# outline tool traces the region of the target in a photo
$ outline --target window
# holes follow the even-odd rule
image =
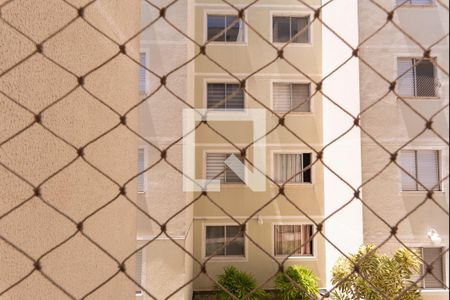
[[[433,0],[397,0],[397,5],[431,5],[433,4]]]
[[[144,67],[141,66],[146,66],[146,54],[145,52],[141,52],[140,55],[140,59],[139,61],[141,65],[140,67],[139,74],[139,90],[141,93],[145,93],[147,92],[146,75],[146,71]]]
[[[302,84],[280,83],[274,83],[273,88],[273,108],[275,112],[282,113],[286,113],[291,111],[296,112],[310,112],[310,84]]]
[[[274,252],[275,256],[286,256],[290,255],[295,256],[313,256],[314,251],[313,246],[313,242],[312,238],[313,234],[313,225],[274,225]]]
[[[413,58],[398,58],[398,75],[401,76],[398,80],[398,91],[400,96],[411,97],[433,97],[437,96],[437,90],[438,82],[436,78],[436,68],[430,60],[421,60]]]
[[[208,153],[206,160],[206,178],[209,180],[219,180],[223,183],[242,183],[244,182],[240,179],[245,177],[245,170],[243,164],[237,165],[233,167],[234,171],[229,168],[224,162],[233,154],[217,153]],[[244,159],[239,159],[242,161]]]
[[[312,179],[311,168],[308,168],[311,164],[312,153],[304,153],[302,154],[275,154],[274,158],[275,178],[276,182],[281,184],[290,183],[312,183]]]
[[[144,171],[145,169],[145,150],[144,148],[140,148],[139,150],[138,148],[138,173],[140,173]],[[138,176],[138,192],[141,193],[145,192],[145,173],[143,173]]]
[[[143,255],[142,250],[140,250],[134,255],[136,255],[135,262],[136,266],[135,275],[135,281],[141,285],[142,286],[143,281],[142,283],[143,264]],[[138,295],[138,296],[143,294],[141,288],[138,286],[136,286],[136,295]]]
[[[445,280],[446,282],[444,267],[444,258],[443,256],[445,252],[443,248],[417,248],[415,249],[421,257],[424,263],[421,269],[421,272],[412,280],[416,281],[424,275],[426,276],[418,282],[419,287],[426,289],[445,289]],[[432,264],[433,268],[432,274],[429,274],[425,275],[426,271],[427,267],[426,265],[430,266]]]
[[[309,21],[309,17],[301,17],[279,16],[273,16],[273,42],[278,43],[286,43],[290,41],[293,43],[310,43]]]
[[[419,151],[410,150],[401,152],[401,167],[407,171],[402,173],[402,191],[425,191],[424,187],[430,190],[440,190],[439,159],[439,151],[431,150],[421,150]],[[416,182],[416,178],[421,184]],[[410,174],[409,176],[406,172]]]
[[[229,15],[207,15],[207,37],[208,41],[221,42],[244,42],[244,23],[237,16]]]
[[[207,108],[212,109],[225,109],[229,110],[236,109],[244,109],[244,93],[239,84],[215,83],[209,83],[207,86]]]
[[[240,226],[206,226],[206,240],[205,244],[206,248],[205,251],[206,257],[214,256],[231,257],[245,257],[245,238]],[[223,246],[228,245],[225,247]]]

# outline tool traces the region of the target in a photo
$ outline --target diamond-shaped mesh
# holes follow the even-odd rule
[[[244,235],[249,245],[274,265],[273,271],[265,276],[259,287],[267,288],[279,272],[284,272],[289,259],[314,240],[320,238],[344,256],[348,255],[324,229],[333,218],[354,203],[362,204],[365,218],[373,220],[384,234],[377,238],[375,252],[390,243],[400,244],[412,250],[410,243],[402,239],[398,233],[407,222],[424,222],[415,215],[425,209],[436,218],[448,217],[448,201],[442,198],[448,195],[448,170],[441,166],[446,159],[448,143],[448,93],[441,86],[448,86],[448,62],[436,57],[435,52],[448,53],[448,30],[431,44],[423,44],[422,37],[435,29],[429,24],[411,25],[422,33],[408,32],[400,23],[401,11],[414,5],[414,1],[393,1],[361,0],[359,5],[372,13],[359,17],[371,19],[371,27],[362,29],[359,43],[355,47],[328,24],[321,13],[336,0],[326,2],[297,0],[289,2],[293,8],[300,7],[311,16],[304,27],[282,42],[275,43],[246,18],[259,5],[276,6],[274,1],[203,1],[213,10],[223,6],[236,17],[208,41],[198,40],[186,29],[199,24],[182,24],[190,13],[174,9],[181,0],[168,1],[50,0],[2,0],[0,4],[0,102],[2,121],[0,137],[0,209],[0,299],[35,299],[29,281],[41,296],[50,291],[47,299],[128,299],[136,290],[152,299],[175,299],[201,276],[226,291],[233,300],[239,298],[220,285],[210,268],[214,255],[203,260],[171,233],[171,227],[198,203],[207,203],[239,228],[238,233],[214,253],[218,254]],[[162,176],[186,177],[179,162],[173,159],[181,156],[179,146],[185,136],[180,135],[157,143],[139,126],[142,107],[153,107],[160,136],[174,135],[170,127],[181,120],[164,120],[163,114],[173,109],[194,108],[193,99],[186,99],[174,88],[173,81],[180,80],[179,71],[193,66],[200,60],[210,63],[217,71],[240,83],[240,87],[213,106],[222,107],[243,92],[246,100],[252,107],[266,109],[276,124],[267,130],[266,137],[281,131],[305,146],[312,155],[311,164],[284,182],[275,179],[274,174],[264,174],[267,181],[277,192],[270,198],[261,200],[246,217],[231,214],[217,199],[218,193],[195,193],[187,203],[164,207],[164,213],[142,207],[133,192],[141,175],[151,176],[153,171]],[[275,202],[284,202],[314,226],[313,234],[281,260],[247,230],[250,223]],[[354,196],[337,209],[319,220],[308,213],[308,207],[289,193],[289,182],[318,166],[338,178]],[[184,283],[172,288],[170,283],[178,281],[163,270],[150,275],[168,282],[165,297],[157,296],[134,271],[135,257],[142,264],[144,250],[158,243],[159,238],[167,239],[196,270]],[[251,88],[249,82],[281,61],[310,83],[310,98],[283,111],[275,110]],[[290,58],[292,43],[308,41],[304,34],[313,26],[317,26],[348,47],[351,55],[319,79]],[[335,106],[354,125],[326,145],[318,146],[309,142],[289,118],[306,104],[317,100]],[[245,75],[232,71],[236,66],[210,53],[214,39],[247,39],[233,36],[236,23],[246,27],[262,46],[270,49],[270,55],[261,55],[254,70]],[[363,169],[368,168],[361,185],[355,186],[326,162],[327,150],[353,130],[360,130],[363,142]],[[167,70],[155,70],[139,57],[139,41],[144,32],[152,30],[162,40],[178,39],[193,49],[193,55]],[[387,173],[400,170],[417,194],[404,212],[382,209],[373,199],[380,188],[379,180]],[[361,74],[361,111],[356,115],[346,108],[345,101],[326,94],[327,81],[357,59]],[[419,177],[418,164],[408,169],[401,161],[402,153],[418,144],[422,137],[439,145],[439,178],[430,185],[430,178]],[[195,131],[204,130],[241,155],[241,159],[258,170],[247,153],[257,140],[241,146],[212,122],[197,122]],[[376,45],[388,31],[394,39],[404,39],[415,53],[392,63]],[[448,290],[447,283],[433,271],[432,265],[448,256],[448,246],[444,246],[439,255],[424,265],[422,274],[414,278],[419,285],[430,276]],[[417,126],[412,135],[398,137],[390,128],[398,127],[392,113],[398,109]],[[136,236],[123,234],[135,232],[136,218],[147,223],[155,233],[136,247]],[[141,172],[136,172],[138,140],[149,149],[153,158]],[[417,14],[430,8],[448,15],[448,4],[443,0],[419,1]],[[139,98],[138,68],[144,69],[151,82],[149,92]],[[352,260],[355,267],[351,275],[359,275],[373,290],[377,289]],[[377,115],[388,116],[393,123],[373,125]],[[171,186],[160,186],[158,193],[167,194],[168,203],[173,195]],[[139,5],[155,18],[139,21]],[[119,285],[119,295],[105,292],[110,285]],[[172,59],[173,53],[163,51],[157,54],[160,59]],[[167,97],[167,103],[151,102],[157,95]],[[319,297],[325,298],[340,286],[341,282]],[[391,72],[392,65],[401,65],[402,73]],[[416,105],[411,98],[428,98]],[[408,290],[404,290],[394,299],[402,299]],[[446,129],[439,126],[446,117]],[[379,292],[382,299],[392,299]]]

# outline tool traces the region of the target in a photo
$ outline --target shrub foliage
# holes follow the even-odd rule
[[[263,290],[259,289],[252,293],[251,292],[257,288],[257,283],[255,278],[251,275],[244,272],[240,271],[234,266],[229,266],[224,269],[224,273],[218,276],[218,283],[226,289],[229,293],[223,290],[220,286],[216,285],[217,295],[221,300],[230,300],[234,299],[228,294],[230,293],[239,299],[246,300],[259,300],[263,299],[267,297],[267,293]]]
[[[333,296],[339,300],[345,300],[368,299],[373,300],[396,299],[401,295],[401,300],[413,300],[422,299],[418,286],[410,278],[421,270],[421,260],[409,250],[404,248],[398,249],[392,256],[376,254],[375,245],[370,245],[361,247],[358,253],[348,257],[358,266],[358,273],[351,274],[355,269],[355,265],[346,258],[341,258],[333,268],[332,280],[332,284],[336,285],[340,284]],[[348,276],[347,280],[343,281]]]
[[[319,291],[318,282],[318,278],[311,270],[307,268],[302,266],[296,265],[288,268],[286,272],[278,274],[276,281],[276,287],[278,291],[279,297],[282,300],[308,300],[317,299]]]

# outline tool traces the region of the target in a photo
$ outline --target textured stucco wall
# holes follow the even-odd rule
[[[397,238],[410,247],[441,247],[448,248],[449,236],[448,214],[437,205],[448,211],[448,179],[442,183],[442,189],[434,194],[435,203],[429,201],[411,213],[418,206],[426,199],[426,192],[403,192],[401,184],[401,170],[392,164],[381,173],[390,160],[390,156],[371,139],[375,139],[391,152],[396,151],[402,147],[406,149],[431,149],[440,151],[441,178],[448,176],[448,144],[431,131],[420,133],[425,127],[425,122],[414,110],[420,113],[427,120],[442,108],[442,112],[433,117],[433,127],[437,133],[444,137],[448,137],[449,130],[448,107],[448,76],[441,70],[437,70],[439,83],[438,97],[422,98],[405,98],[403,102],[392,93],[383,98],[388,91],[390,85],[367,66],[360,64],[361,80],[361,109],[371,108],[361,116],[362,124],[368,134],[362,134],[362,151],[363,181],[376,177],[364,187],[363,194],[365,203],[392,226],[410,213],[410,215],[399,224]],[[431,54],[444,70],[448,70],[448,37],[437,43],[444,36],[448,34],[448,11],[439,4],[426,6],[406,6],[396,10],[394,21],[404,31],[413,37],[414,42],[392,24],[388,24],[364,44],[360,53],[364,60],[391,82],[398,77],[397,57],[423,57],[423,51],[419,45],[426,47],[433,45]],[[367,0],[359,2],[360,23],[360,39],[364,40],[385,23],[386,14]],[[366,243],[380,244],[388,239],[391,229],[369,210],[364,209],[364,238]],[[448,297],[448,291],[425,291],[424,295],[425,299],[443,299]],[[434,245],[426,234],[432,228],[437,229],[443,241]],[[402,245],[396,239],[389,239],[382,250],[388,252]],[[394,9],[395,1],[380,0],[379,3],[388,10]],[[448,254],[444,259],[448,274]],[[447,6],[449,1],[443,1]],[[448,286],[448,276],[445,280]]]
[[[186,250],[192,252],[192,207],[183,208],[192,200],[192,193],[183,192],[183,175],[164,161],[156,164],[161,158],[161,153],[146,142],[150,142],[162,151],[174,143],[167,152],[167,160],[178,169],[182,171],[182,142],[178,140],[182,135],[182,111],[189,107],[172,94],[175,94],[187,103],[192,103],[193,63],[173,71],[184,64],[193,56],[193,45],[165,20],[160,19],[140,34],[140,47],[147,57],[147,68],[161,76],[167,76],[166,86],[159,89],[161,82],[159,78],[146,71],[148,91],[140,95],[142,99],[149,97],[139,108],[139,134],[147,140],[139,140],[139,146],[145,148],[147,167],[157,164],[145,174],[146,192],[138,195],[138,202],[141,208],[162,224],[171,219],[167,224],[167,234]],[[192,284],[184,286],[192,277],[192,259],[164,234],[143,249],[145,260],[143,271],[143,286],[158,299],[164,299],[179,289],[178,293],[172,295],[170,299],[192,299]],[[166,19],[183,32],[189,35],[193,27],[193,5],[191,0],[179,0],[171,5],[166,12]],[[161,228],[142,213],[138,213],[138,238],[141,245],[159,235]],[[146,26],[159,17],[159,11],[145,1],[141,1],[141,28]],[[159,7],[169,6],[171,0],[157,0],[150,3]],[[137,299],[153,299],[145,294]]]
[[[119,51],[118,47],[91,28],[80,18],[43,44],[44,53],[76,75],[69,74],[38,53],[5,74],[6,70],[35,50],[35,45],[0,21],[0,75],[0,90],[36,113],[77,86],[77,76],[82,76]],[[30,201],[0,220],[0,235],[12,242],[36,260],[75,233],[74,237],[41,259],[42,271],[76,298],[80,298],[101,284],[118,270],[118,264],[79,233],[75,225],[44,204],[39,198],[33,197]],[[36,123],[20,135],[0,147],[0,162],[12,169],[35,186],[45,182],[41,187],[41,195],[48,203],[78,222],[119,194],[118,187],[79,158],[55,177],[48,178],[78,156],[76,151]],[[120,122],[120,118],[78,86],[70,95],[42,113],[42,123],[78,149]],[[120,261],[133,252],[136,246],[136,209],[121,196],[84,222],[84,233]],[[33,0],[29,1],[13,1],[2,8],[1,17],[39,43],[77,16],[77,11],[61,1]],[[138,67],[125,56],[120,55],[85,78],[85,87],[121,114],[138,101]],[[136,137],[123,126],[119,127],[85,148],[85,158],[117,182],[123,184],[136,173]],[[120,44],[139,29],[139,1],[98,1],[85,10],[85,17]],[[0,297],[6,300],[70,299],[42,276],[40,272],[36,272]],[[0,240],[0,293],[34,269],[31,261]],[[34,193],[33,189],[0,165],[0,217]],[[0,94],[0,143],[34,120],[33,114],[29,113]],[[115,278],[91,295],[88,299],[134,299],[134,285],[121,273]],[[127,52],[136,58],[139,50],[137,41],[127,43]],[[137,122],[136,113],[128,115],[128,125],[136,127]],[[134,277],[134,263],[131,259],[126,265],[129,274]],[[68,0],[75,6],[85,5],[88,1]],[[135,183],[127,185],[128,192],[136,190]],[[129,193],[130,199],[134,201],[135,193]]]

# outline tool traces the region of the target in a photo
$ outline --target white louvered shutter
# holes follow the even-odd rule
[[[443,258],[441,255],[444,249],[440,248],[423,248],[423,258],[424,262],[428,265],[433,265],[433,275],[427,274],[424,279],[424,288],[429,289],[435,289],[444,287],[443,283],[445,283]]]
[[[415,68],[413,68],[413,64],[414,60],[410,58],[398,58],[398,76],[401,76],[397,82],[399,96],[412,97],[416,95],[415,78]]]
[[[209,180],[215,179],[216,180],[220,180],[221,182],[225,182],[225,165],[224,161],[226,160],[226,154],[220,153],[208,153],[207,155],[206,168],[206,178]]]
[[[282,113],[290,111],[291,107],[291,88],[290,84],[282,83],[275,83],[273,86],[273,102],[274,100],[273,107],[274,111],[278,113]]]
[[[143,149],[138,149],[138,173],[143,172],[145,169],[145,150]],[[138,192],[145,192],[145,174],[143,173],[138,176]]]
[[[422,151],[417,151],[417,155],[418,181],[428,189],[439,190],[439,155],[438,151],[430,150],[420,150]],[[423,187],[419,186],[420,191],[425,189]]]
[[[136,256],[135,263],[136,267],[135,272],[135,281],[141,285],[142,287],[142,283],[143,263],[143,255],[142,250],[140,250],[134,255]],[[138,286],[136,286],[136,294],[142,294],[142,291],[140,287]]]
[[[401,164],[402,168],[406,170],[413,178],[411,177],[406,173],[402,171],[402,190],[405,191],[413,191],[417,190],[417,184],[414,178],[415,178],[417,176],[416,163],[416,152],[414,151],[402,151],[401,154]]]
[[[140,77],[139,85],[139,89],[141,93],[145,93],[146,91],[146,70],[142,67],[143,66],[146,66],[146,54],[147,53],[144,52],[140,53],[140,63],[142,66],[140,67],[139,75]]]
[[[309,84],[293,84],[292,87],[292,108],[296,112],[310,112],[310,99],[309,101],[310,93],[310,89]]]

